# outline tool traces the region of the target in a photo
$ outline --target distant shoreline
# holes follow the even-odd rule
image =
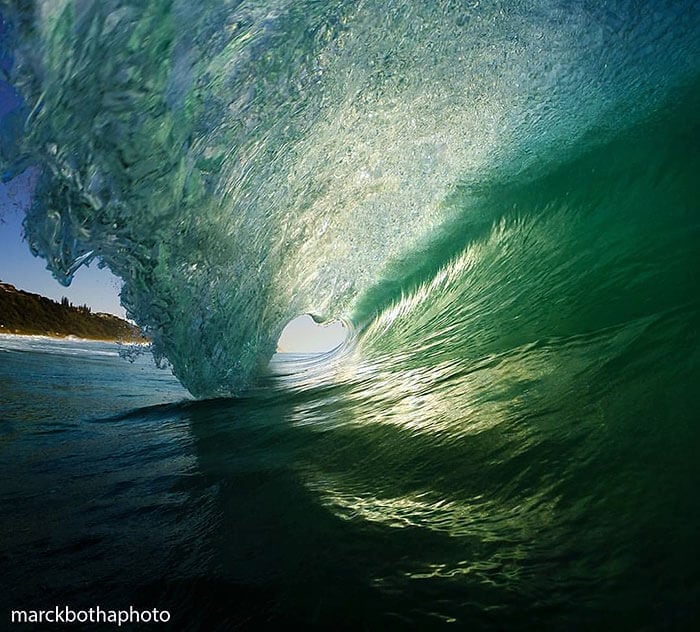
[[[60,303],[40,295],[20,290],[10,284],[0,282],[0,335],[41,336],[57,339],[68,338],[109,342],[120,342],[134,344],[149,344],[137,326],[111,314],[103,313],[93,313],[88,305],[73,306],[65,296]]]
[[[45,333],[41,334],[33,333],[23,333],[4,331],[0,328],[0,338],[31,338],[48,340],[50,341],[63,340],[79,342],[102,342],[143,346],[147,346],[151,344],[148,340],[137,341],[133,340],[127,340],[119,338],[87,338],[69,334],[55,334]]]

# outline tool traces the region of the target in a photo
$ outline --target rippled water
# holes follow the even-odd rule
[[[374,389],[370,375],[357,372],[356,385],[320,384],[291,391],[279,384],[265,384],[242,399],[193,402],[175,380],[144,357],[131,364],[120,358],[116,346],[83,342],[30,342],[2,339],[1,383],[3,400],[0,498],[5,609],[74,606],[169,608],[178,629],[232,629],[298,623],[309,626],[426,627],[453,621],[483,629],[582,628],[607,624],[622,629],[690,628],[697,615],[697,425],[691,407],[696,398],[677,383],[640,383],[633,391],[635,402],[620,396],[620,382],[599,383],[589,375],[588,386],[597,396],[552,403],[557,380],[484,392],[477,375],[501,370],[497,360],[458,381],[461,397],[432,398],[421,390],[421,373],[414,370],[400,376],[416,385],[412,396]],[[697,379],[697,363],[677,365],[678,374]],[[659,327],[647,326],[637,344],[650,344]],[[464,417],[458,433],[449,419]]]

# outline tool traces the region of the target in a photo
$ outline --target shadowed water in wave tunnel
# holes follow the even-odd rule
[[[28,104],[18,127],[5,126],[7,169],[37,165],[42,174],[25,224],[30,244],[66,282],[84,260],[97,257],[126,282],[122,300],[181,382],[149,360],[110,344],[3,337],[0,345],[2,503],[0,564],[9,589],[0,598],[2,609],[74,606],[169,608],[176,629],[221,630],[297,624],[312,628],[421,629],[453,624],[470,629],[695,629],[699,618],[700,430],[700,244],[698,4],[683,1],[643,7],[626,3],[380,3],[148,3],[147,8],[118,2],[40,4],[34,13],[12,6],[15,64],[8,76]],[[299,313],[345,324],[339,347],[288,347],[280,333]]]

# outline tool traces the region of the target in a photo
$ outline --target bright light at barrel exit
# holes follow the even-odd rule
[[[348,331],[342,322],[337,320],[327,324],[317,324],[310,315],[306,314],[294,319],[287,324],[279,338],[277,351],[283,353],[320,353],[332,350],[339,346],[346,339]]]

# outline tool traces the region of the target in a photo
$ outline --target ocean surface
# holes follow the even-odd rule
[[[169,608],[178,630],[221,630],[300,625],[310,628],[425,629],[450,625],[472,630],[694,630],[700,625],[700,16],[700,2],[447,1],[87,2],[2,2],[4,75],[25,104],[2,119],[1,167],[6,180],[32,166],[39,176],[24,226],[30,247],[65,284],[90,260],[106,266],[124,281],[121,302],[154,341],[148,353],[99,342],[0,339],[0,606],[30,608],[58,605]],[[345,323],[349,336],[337,350],[315,356],[274,354],[283,327],[301,313]]]

